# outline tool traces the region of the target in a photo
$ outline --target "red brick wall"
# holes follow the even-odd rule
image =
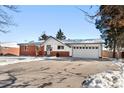
[[[121,55],[122,57],[123,59],[124,57],[124,53],[123,51]]]
[[[102,51],[102,57],[108,57],[112,58],[113,56],[113,52],[109,51],[104,51],[106,50]],[[119,54],[121,58],[124,58],[124,52],[120,52],[120,54]],[[117,53],[115,53],[115,54],[117,58]]]
[[[26,47],[28,47],[26,52],[25,47],[26,45],[21,45],[20,48],[20,55],[25,56],[36,56],[36,51],[35,47],[37,46],[34,45],[29,45]],[[37,50],[38,53],[37,56],[44,56],[45,54],[44,50],[44,46],[41,46],[40,49]]]
[[[15,55],[19,56],[19,50],[21,49],[17,48],[13,48],[7,47],[9,48],[2,48],[2,51],[1,49],[0,54],[6,55],[9,54]]]
[[[36,52],[35,45],[28,45],[27,51],[25,51],[25,45],[21,45],[20,48],[20,55],[27,56],[36,56]],[[69,51],[58,51],[60,52],[56,51],[51,51],[51,55],[49,56],[56,56],[58,52],[59,54],[59,56],[62,57],[69,57]],[[39,50],[38,48],[38,52],[37,56],[46,56],[46,51],[44,51],[44,46],[42,46],[42,48],[41,46]]]
[[[112,52],[110,52],[105,50],[103,51],[102,52],[102,57],[112,57]]]
[[[38,56],[44,56],[45,54],[44,50],[44,46],[41,46],[39,52],[38,51]]]
[[[26,51],[25,48],[26,45],[20,45],[20,55],[27,56],[36,56],[35,47],[35,45],[27,45],[27,49]]]
[[[67,51],[51,51],[50,54],[50,56],[56,56],[57,54],[58,53],[60,57],[69,57],[69,52]],[[46,52],[45,51],[45,53],[46,53]]]

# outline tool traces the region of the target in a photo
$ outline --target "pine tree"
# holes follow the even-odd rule
[[[61,30],[60,28],[56,35],[56,38],[60,40],[65,40],[66,38],[66,37],[62,31]]]
[[[124,42],[123,39],[124,36],[122,36],[124,32],[124,6],[120,6],[106,5],[102,5],[101,7],[100,5],[99,12],[95,15],[97,16],[93,16],[96,18],[96,28],[98,28],[102,34],[101,37],[102,35],[102,37],[105,41],[106,46],[113,50],[113,56],[115,59],[115,52],[119,50],[117,49],[124,47],[123,45],[124,44],[119,42]]]
[[[39,38],[39,42],[40,40],[44,40],[48,39],[49,36],[45,34],[45,32],[43,32],[43,33]]]

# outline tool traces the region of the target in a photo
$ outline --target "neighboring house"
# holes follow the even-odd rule
[[[18,43],[12,42],[0,42],[0,55],[14,55],[19,56],[19,45],[16,44]]]
[[[103,41],[100,39],[94,39],[78,40],[63,40],[61,41],[51,36],[47,39],[47,40],[39,42],[22,43],[18,44],[20,45],[20,55],[23,56],[21,55],[28,56],[52,56],[69,57],[69,56],[73,57],[90,58],[97,58],[102,57],[102,47]]]

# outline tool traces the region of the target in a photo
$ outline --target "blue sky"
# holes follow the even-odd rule
[[[20,13],[16,13],[10,12],[13,17],[14,22],[19,26],[12,27],[14,26],[9,26],[10,32],[6,34],[0,33],[0,41],[5,42],[26,42],[34,40],[34,41],[38,41],[38,37],[45,31],[47,35],[55,36],[60,27],[68,39],[91,39],[100,38],[100,34],[99,30],[95,28],[95,25],[90,23],[86,20],[86,16],[79,10],[75,7],[78,7],[92,14],[95,13],[98,7],[99,6],[95,6],[91,9],[90,10],[90,6],[82,5],[84,6],[53,6],[55,5],[49,6],[42,6],[44,5],[38,6],[32,6],[26,5],[28,6],[19,6]]]

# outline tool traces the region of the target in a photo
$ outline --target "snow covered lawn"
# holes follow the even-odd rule
[[[22,56],[20,57],[0,57],[0,65],[5,65],[17,63],[22,62],[26,62],[37,61],[41,61],[53,59],[60,59],[56,57],[28,57]]]

